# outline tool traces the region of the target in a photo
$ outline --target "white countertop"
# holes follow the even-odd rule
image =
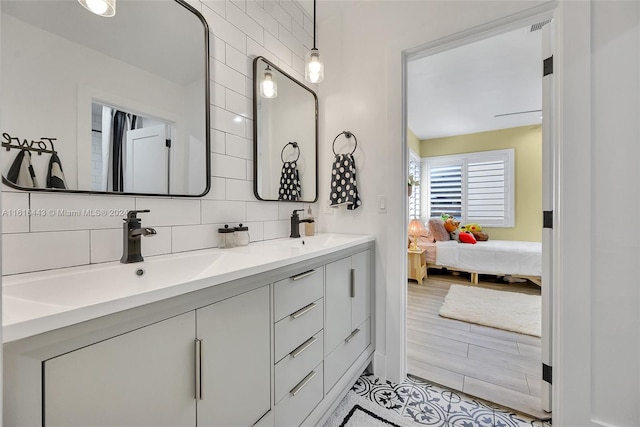
[[[320,234],[315,236],[296,239],[279,239],[252,243],[247,246],[228,249],[210,249],[150,257],[139,263],[125,264],[113,262],[7,276],[2,278],[3,298],[3,342],[9,342],[158,301],[305,261],[375,240],[370,235]],[[141,276],[137,275],[140,269],[145,270]]]

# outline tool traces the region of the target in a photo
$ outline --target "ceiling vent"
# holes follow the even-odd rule
[[[535,24],[534,23],[531,27],[530,32],[534,32],[539,30],[545,25],[551,22],[551,19],[548,19]]]

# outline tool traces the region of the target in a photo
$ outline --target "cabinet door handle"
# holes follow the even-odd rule
[[[312,270],[295,275],[290,277],[291,280],[295,281],[303,278],[314,274],[315,272],[316,274],[316,269]]]
[[[195,339],[195,400],[203,400],[202,389],[202,339]]]
[[[350,272],[350,294],[351,298],[355,298],[355,291],[356,293],[355,286],[355,269],[351,269]]]
[[[291,352],[290,355],[292,358],[296,358],[298,356],[312,345],[317,341],[317,338],[313,337],[312,337],[306,341],[298,347]]]
[[[348,343],[354,339],[356,335],[360,332],[360,329],[356,329],[345,339],[346,343]]]
[[[299,383],[290,391],[290,395],[294,396],[298,393],[316,376],[317,372],[316,371],[312,371]]]
[[[308,305],[295,312],[290,315],[291,318],[296,319],[301,316],[308,312],[317,306],[316,305],[315,303],[312,303]]]

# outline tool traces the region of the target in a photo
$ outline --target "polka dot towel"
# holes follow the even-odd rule
[[[299,201],[301,194],[301,186],[296,161],[284,162],[282,167],[278,197],[279,200]]]
[[[350,154],[337,154],[332,167],[331,188],[329,201],[331,206],[337,206],[346,204],[348,210],[354,210],[361,206],[361,201],[358,195],[356,179],[356,167],[354,157]]]

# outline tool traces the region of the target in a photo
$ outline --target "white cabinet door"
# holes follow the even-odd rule
[[[44,411],[44,426],[75,426],[195,426],[196,404],[194,398],[194,360],[195,314],[190,312],[71,352],[45,361],[43,369]]]
[[[270,380],[270,336],[269,287],[265,286],[197,310],[197,335],[201,342],[201,376],[202,392],[197,404],[198,426],[250,426],[256,423],[270,408],[271,385]]]
[[[351,267],[353,270],[354,290],[352,299],[351,328],[353,330],[363,323],[370,315],[371,288],[370,283],[370,251],[369,250],[356,254],[351,257]]]
[[[349,257],[327,264],[325,268],[325,356],[332,352],[351,332],[351,295],[350,282],[351,258]]]

